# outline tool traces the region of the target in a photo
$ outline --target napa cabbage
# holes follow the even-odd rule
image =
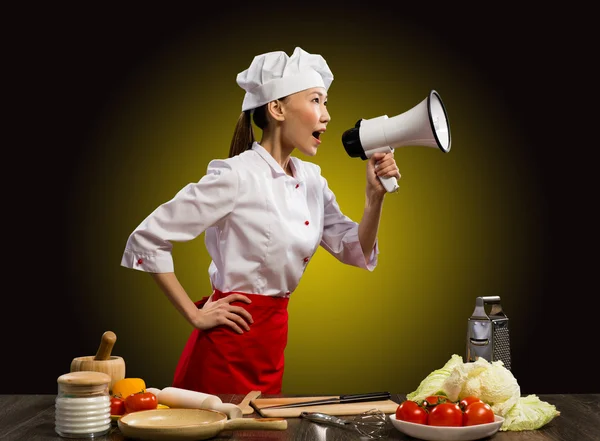
[[[476,396],[490,405],[496,415],[502,416],[505,420],[500,430],[507,431],[536,430],[546,424],[560,414],[556,407],[539,399],[536,395],[522,396],[519,384],[513,374],[504,365],[502,361],[489,362],[481,357],[473,362],[464,363],[461,356],[453,354],[448,362],[441,368],[432,372],[422,380],[417,389],[407,395],[407,399],[420,402],[430,395],[446,395],[451,401],[457,401],[468,396]]]

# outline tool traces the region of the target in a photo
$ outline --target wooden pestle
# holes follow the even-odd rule
[[[102,336],[100,345],[96,354],[94,358],[96,360],[106,360],[110,359],[112,350],[114,345],[116,341],[116,334],[111,331],[106,331]]]

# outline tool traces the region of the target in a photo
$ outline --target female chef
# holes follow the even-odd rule
[[[359,224],[342,213],[318,166],[291,155],[295,149],[308,157],[316,154],[330,119],[327,107],[327,92],[334,77],[323,57],[308,53],[297,47],[291,56],[279,51],[256,55],[248,69],[238,74],[236,83],[246,91],[227,160],[211,160],[204,176],[197,182],[186,185],[169,201],[156,208],[129,236],[121,262],[122,266],[150,273],[160,288],[178,311],[194,328],[185,346],[175,371],[173,386],[211,394],[245,394],[252,390],[260,390],[264,394],[281,394],[288,327],[287,303],[319,245],[343,263],[373,271],[377,263],[377,235],[385,191],[377,176],[400,176],[392,154],[377,153],[367,161],[366,197],[364,213]],[[208,271],[213,290],[211,295],[194,302],[179,282],[174,272],[171,243],[192,240],[204,232],[206,248],[212,259]],[[262,131],[260,144],[254,140],[251,118]]]

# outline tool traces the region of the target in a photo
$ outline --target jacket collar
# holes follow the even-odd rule
[[[280,165],[267,150],[262,147],[259,143],[255,141],[251,148],[254,151],[259,154],[264,161],[270,166],[276,176],[282,176],[280,175],[288,176]],[[290,165],[294,176],[289,178],[300,182],[304,181],[304,174],[302,170],[301,161],[294,157],[290,155]]]

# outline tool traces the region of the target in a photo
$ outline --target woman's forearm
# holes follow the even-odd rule
[[[181,285],[174,272],[167,273],[151,273],[152,277],[169,300],[184,318],[191,324],[193,324],[193,318],[197,311],[197,307],[188,295],[182,285]]]
[[[170,301],[180,313],[193,327],[203,330],[207,330],[220,325],[228,326],[240,334],[250,329],[249,324],[254,323],[251,314],[245,309],[240,306],[230,304],[237,301],[248,303],[252,303],[248,297],[238,293],[233,293],[219,300],[205,304],[203,308],[199,309],[189,296],[181,285],[174,273],[169,273],[152,273],[153,278]]]
[[[362,218],[359,224],[358,231],[359,239],[363,253],[365,257],[365,261],[368,263],[376,242],[383,204],[383,195],[374,195],[366,198],[365,207]]]

